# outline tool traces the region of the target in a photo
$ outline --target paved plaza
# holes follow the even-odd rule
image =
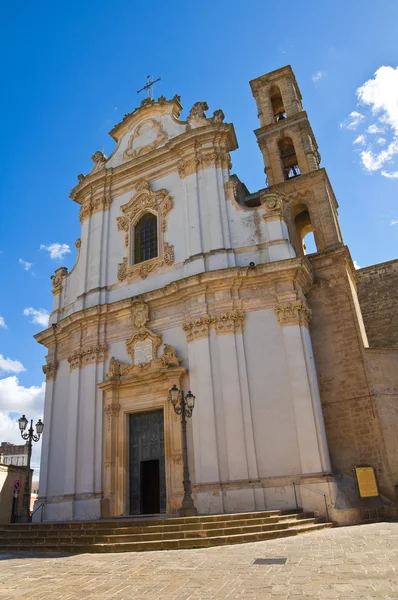
[[[249,599],[322,598],[329,599],[348,598],[353,600],[398,599],[398,523],[379,523],[352,527],[331,529],[290,538],[239,545],[205,549],[139,553],[66,555],[0,554],[0,600],[45,599],[68,600],[93,599],[136,600],[147,599],[178,600]],[[253,564],[254,559],[287,558],[286,564]]]

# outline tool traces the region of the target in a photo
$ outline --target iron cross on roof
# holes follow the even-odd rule
[[[148,98],[153,98],[153,87],[155,83],[161,80],[161,77],[157,78],[159,79],[153,80],[151,79],[151,75],[147,75],[147,82],[145,86],[141,89],[137,91],[137,94],[145,90],[147,91],[147,94]]]

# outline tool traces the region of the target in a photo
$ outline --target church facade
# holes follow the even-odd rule
[[[297,508],[331,514],[338,522],[357,520],[351,469],[359,463],[375,466],[382,495],[394,510],[398,480],[398,351],[396,282],[398,278],[398,260],[356,271],[340,231],[336,198],[321,159],[294,74],[289,66],[250,81],[260,123],[255,133],[264,159],[267,187],[252,194],[231,170],[230,153],[238,147],[234,129],[219,109],[209,116],[206,102],[196,102],[185,121],[180,119],[180,97],[147,99],[109,132],[117,144],[110,158],[97,151],[93,156],[94,167],[88,175],[80,175],[70,197],[80,205],[81,237],[76,241],[77,261],[71,272],[61,266],[52,277],[54,303],[49,328],[35,337],[47,347],[46,389],[39,503],[44,503],[43,520],[94,519],[153,513],[177,514],[184,494],[181,425],[168,396],[172,385],[196,395],[195,409],[188,423],[188,453],[195,506],[200,514]],[[318,251],[306,256],[304,238],[312,231]]]

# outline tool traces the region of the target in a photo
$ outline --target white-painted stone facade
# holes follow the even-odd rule
[[[187,121],[179,121],[179,98],[168,101],[161,97],[157,102],[147,100],[110,132],[118,144],[109,159],[96,152],[92,172],[80,180],[71,197],[81,205],[81,236],[77,243],[77,261],[71,273],[59,268],[53,279],[54,306],[48,329],[36,337],[49,348],[45,370],[47,377],[39,502],[45,502],[43,520],[92,519],[129,514],[129,443],[128,414],[163,406],[165,419],[167,513],[176,513],[182,496],[181,448],[179,421],[168,404],[167,391],[175,381],[186,391],[191,388],[197,400],[188,428],[189,459],[196,506],[200,514],[301,507],[324,513],[324,494],[330,499],[334,491],[309,328],[310,314],[304,299],[313,277],[306,259],[295,252],[284,213],[284,195],[269,188],[242,199],[243,187],[237,178],[230,178],[230,152],[237,148],[233,125],[224,123],[221,111],[206,119],[204,102],[194,106]],[[158,257],[142,270],[146,263],[132,264],[133,227],[146,211],[158,217]],[[137,332],[142,338],[130,353],[128,342]],[[147,316],[140,322],[135,307],[146,306]],[[164,358],[171,346],[180,362]]]

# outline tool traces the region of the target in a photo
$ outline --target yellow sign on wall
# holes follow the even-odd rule
[[[374,468],[370,466],[362,467],[355,467],[355,469],[358,485],[360,497],[377,497],[379,494]]]

